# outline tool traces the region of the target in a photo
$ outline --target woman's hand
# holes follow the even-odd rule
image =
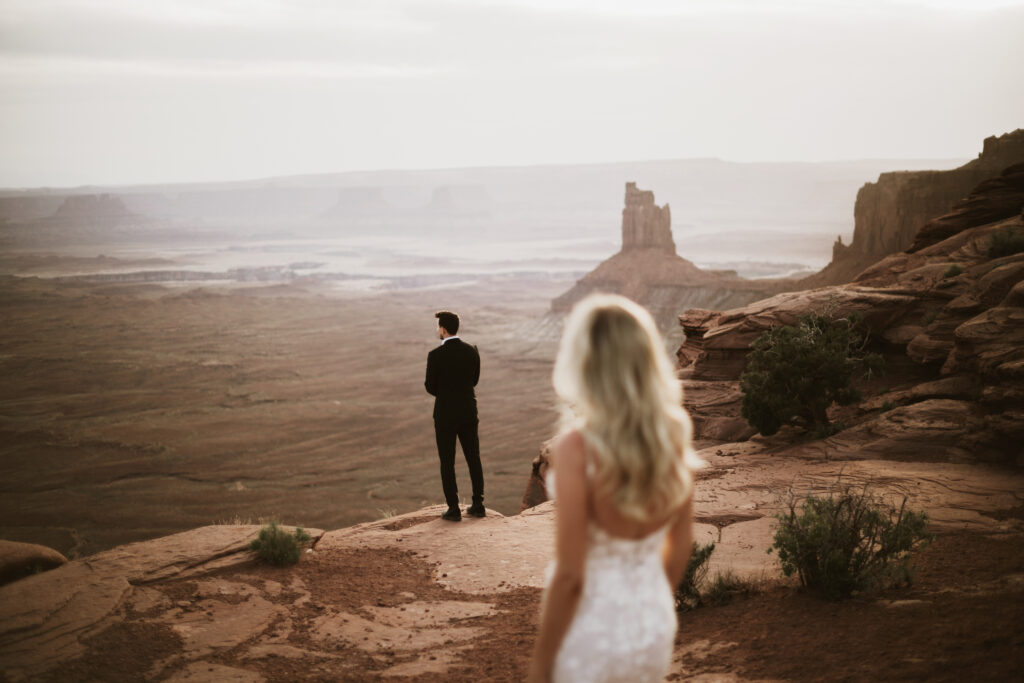
[[[675,589],[683,578],[692,551],[694,538],[693,525],[693,502],[694,496],[692,493],[678,514],[666,538],[662,551],[665,572],[671,586]]]

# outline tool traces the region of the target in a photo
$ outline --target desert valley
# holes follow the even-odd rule
[[[673,676],[689,680],[1010,680],[1024,669],[1024,251],[996,255],[988,248],[998,233],[1024,239],[1024,129],[988,138],[974,160],[865,161],[824,164],[734,164],[712,160],[580,166],[341,174],[210,185],[0,191],[0,359],[4,380],[0,401],[0,535],[5,584],[0,590],[0,680],[115,680],[121,678],[165,680],[522,680],[532,644],[544,568],[551,559],[554,509],[542,482],[557,415],[550,375],[563,319],[574,303],[593,290],[623,293],[652,310],[677,361],[701,456],[696,502],[699,541],[716,543],[710,571],[735,573],[747,586],[728,604],[681,612]],[[783,577],[768,548],[785,496],[825,493],[839,480],[865,486],[926,512],[936,540],[921,553],[914,583],[840,603],[820,602]],[[859,383],[861,401],[829,409],[835,431],[821,435],[793,425],[764,437],[741,416],[740,380],[752,342],[764,331],[825,311],[861,315],[886,372]],[[446,527],[437,519],[442,499],[424,370],[426,354],[436,344],[434,310],[458,310],[484,361],[478,392],[488,518]],[[276,569],[259,564],[247,544],[267,520],[310,529],[314,541],[296,568]],[[459,455],[457,474],[466,498],[469,481]]]

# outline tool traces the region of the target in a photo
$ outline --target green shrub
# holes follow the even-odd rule
[[[692,552],[683,578],[675,592],[676,609],[692,609],[700,606],[702,602],[700,587],[704,583],[708,570],[707,563],[716,546],[713,542],[705,545],[694,542]]]
[[[311,541],[311,536],[301,527],[296,528],[293,535],[278,526],[275,521],[260,528],[259,536],[250,543],[250,549],[256,552],[263,559],[277,566],[283,566],[295,564],[299,561],[301,554],[301,547]]]
[[[762,434],[769,436],[776,433],[782,425],[803,422],[811,432],[827,435],[832,433],[826,410],[833,404],[846,405],[859,400],[860,394],[851,385],[852,376],[861,370],[868,376],[881,370],[882,356],[864,351],[868,337],[860,331],[860,318],[856,314],[844,319],[834,319],[827,315],[812,314],[801,317],[798,325],[775,327],[762,333],[753,344],[740,383],[743,393],[742,416]]]
[[[944,273],[943,277],[948,278],[957,276],[963,273],[963,269],[960,265],[956,264],[952,264]]]
[[[993,259],[1018,253],[1024,251],[1024,234],[1020,233],[1012,226],[1006,226],[993,232],[990,238],[987,248],[987,254],[988,258]]]
[[[780,523],[768,552],[777,551],[784,576],[797,575],[801,583],[827,599],[847,598],[855,591],[883,587],[890,583],[910,582],[909,553],[930,541],[932,537],[926,530],[927,517],[925,513],[906,510],[906,497],[898,508],[869,493],[866,487],[858,491],[846,487],[822,497],[808,496],[798,508],[795,499],[791,494],[787,511],[776,516]]]

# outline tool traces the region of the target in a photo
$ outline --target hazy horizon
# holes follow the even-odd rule
[[[982,139],[1024,126],[1024,46],[1024,2],[1009,0],[758,1],[578,0],[397,0],[333,2],[326,0],[262,0],[241,5],[231,0],[4,0],[0,19],[0,145],[0,188],[61,188],[245,181],[330,173],[554,166],[716,158],[737,163],[816,163],[870,159],[971,159],[979,153]]]
[[[117,183],[66,185],[0,186],[0,191],[21,192],[69,192],[77,190],[112,190],[123,191],[149,188],[234,185],[331,177],[402,176],[427,175],[437,173],[469,173],[473,172],[547,170],[567,168],[596,168],[658,164],[708,162],[752,166],[822,165],[865,164],[890,162],[907,163],[906,167],[893,167],[883,171],[948,170],[968,162],[980,154],[982,141],[979,140],[977,153],[960,157],[866,158],[811,160],[784,160],[738,161],[714,157],[606,160],[591,162],[561,162],[438,167],[394,168],[366,168],[304,172],[255,177],[250,176],[202,180],[186,179],[133,183]],[[865,178],[864,182],[872,182],[875,178]]]

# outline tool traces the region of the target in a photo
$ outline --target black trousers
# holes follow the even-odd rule
[[[459,441],[468,466],[472,485],[472,505],[477,506],[483,505],[484,488],[483,475],[479,449],[478,426],[478,419],[474,418],[466,420],[435,420],[435,433],[440,463],[440,468],[443,491],[448,508],[458,509],[459,505],[458,491],[455,474],[456,438]]]

